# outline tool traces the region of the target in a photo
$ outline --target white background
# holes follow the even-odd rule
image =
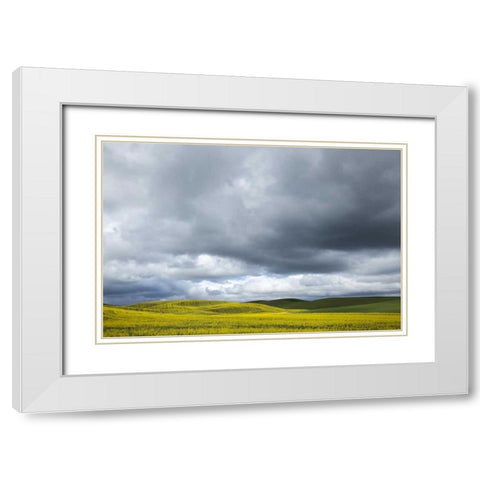
[[[383,1],[292,2],[272,1],[145,1],[127,2],[85,1],[76,3],[45,0],[41,2],[4,1],[1,19],[0,132],[1,138],[0,205],[2,229],[0,255],[2,318],[0,361],[1,394],[0,399],[0,477],[11,479],[41,478],[56,479],[158,478],[253,479],[262,478],[395,479],[448,478],[470,479],[479,478],[478,443],[480,427],[480,398],[477,393],[478,375],[476,348],[471,348],[471,397],[359,401],[297,405],[234,407],[181,410],[33,416],[20,415],[11,409],[11,326],[10,233],[11,215],[11,71],[19,65],[197,73],[467,85],[470,89],[470,130],[471,182],[478,185],[477,146],[478,128],[478,93],[480,82],[478,16],[475,11],[476,2],[465,0],[453,2]],[[471,252],[472,321],[478,317],[477,295],[478,254]],[[478,242],[478,194],[472,189],[472,245]],[[471,326],[472,347],[478,346],[478,327]]]

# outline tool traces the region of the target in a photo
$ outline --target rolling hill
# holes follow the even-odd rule
[[[268,300],[260,300],[252,302],[286,309],[298,309],[322,312],[371,312],[394,313],[400,313],[401,304],[400,297],[387,297],[378,296],[374,297],[342,297],[326,298],[317,300],[309,301],[292,298],[279,299],[267,301]]]
[[[153,301],[124,306],[103,305],[103,337],[149,336],[207,335],[300,332],[300,333],[348,331],[397,330],[401,328],[400,305],[400,297],[345,297],[308,301],[291,298],[240,303],[236,302],[199,300]]]

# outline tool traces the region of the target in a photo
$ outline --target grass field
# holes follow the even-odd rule
[[[303,333],[322,331],[326,332],[386,330],[397,330],[401,328],[399,297],[347,297],[307,301],[296,299],[282,299],[270,301],[258,301],[247,303],[195,300],[165,301],[156,301],[124,306],[103,305],[103,337],[201,335],[216,334],[241,334],[298,332]]]

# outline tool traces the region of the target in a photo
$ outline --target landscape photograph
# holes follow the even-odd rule
[[[401,151],[397,149],[288,145],[266,145],[211,143],[171,143],[164,141],[112,141],[102,141],[102,262],[103,302],[102,329],[104,338],[136,337],[240,335],[333,332],[399,331],[402,327],[401,299]]]

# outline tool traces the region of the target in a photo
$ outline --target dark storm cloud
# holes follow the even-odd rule
[[[180,288],[175,282],[169,282],[164,279],[159,279],[155,277],[147,277],[139,279],[131,279],[123,280],[111,279],[107,277],[104,280],[104,303],[109,304],[129,304],[151,300],[152,298],[161,299],[173,298],[184,293],[184,289]]]
[[[127,292],[112,292],[115,285],[130,289],[129,298],[158,298],[224,295],[246,299],[256,292],[249,292],[244,278],[259,276],[279,286],[264,295],[276,296],[288,280],[300,275],[330,275],[330,281],[344,283],[336,295],[363,291],[356,278],[367,272],[370,278],[387,273],[395,275],[384,287],[374,282],[370,293],[398,292],[400,264],[400,151],[384,150],[227,146],[108,143],[104,145],[104,227],[105,297],[126,296]],[[290,296],[306,296],[303,291],[290,291]]]

